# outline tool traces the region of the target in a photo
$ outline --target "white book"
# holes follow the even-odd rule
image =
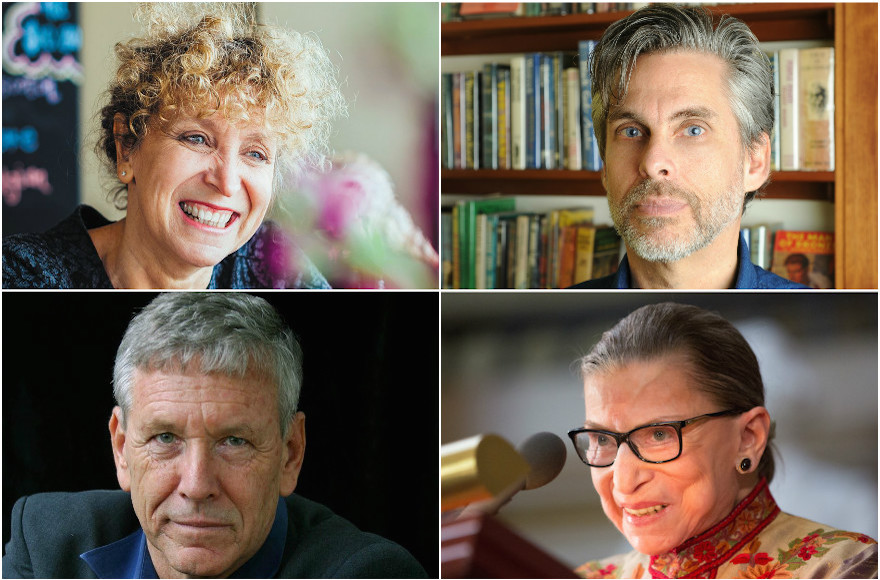
[[[567,104],[565,126],[568,133],[566,141],[567,150],[566,155],[567,162],[566,167],[571,170],[582,170],[580,92],[580,81],[578,68],[567,68],[565,74],[566,106]]]
[[[799,54],[800,110],[800,139],[801,169],[816,171],[834,171],[834,47],[823,47],[802,50]]]
[[[510,116],[511,135],[510,144],[512,151],[512,169],[526,169],[526,137],[525,133],[526,117],[526,102],[525,95],[526,89],[524,80],[525,59],[524,55],[516,55],[511,59]]]
[[[800,123],[799,74],[799,49],[784,49],[779,51],[780,75],[780,114],[779,121],[781,160],[781,170],[786,171],[795,171],[801,169],[800,162],[800,135],[799,127]]]

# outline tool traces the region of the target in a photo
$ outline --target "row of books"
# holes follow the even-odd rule
[[[826,289],[834,289],[834,233],[819,231],[799,231],[783,230],[781,223],[751,225],[741,228],[749,244],[752,262],[778,275],[813,288]]]
[[[599,171],[601,162],[591,119],[591,85],[588,61],[596,41],[581,41],[578,53],[557,52],[514,55],[508,64],[487,62],[481,70],[443,74],[441,86],[441,150],[442,166],[446,168],[493,169],[562,169]]]
[[[441,17],[444,22],[460,20],[499,17],[511,17],[552,16],[572,14],[588,14],[634,10],[648,3],[533,3],[493,3],[467,2],[465,3],[443,3]]]
[[[481,70],[443,74],[441,89],[441,157],[443,167],[451,169],[563,169],[599,171],[601,161],[592,124],[591,81],[588,62],[596,41],[581,41],[578,52],[529,53],[513,56],[508,63],[485,63]],[[834,50],[832,46],[806,49],[785,49],[767,54],[773,67],[776,102],[775,128],[771,137],[772,150],[771,169],[787,171],[834,171]]]
[[[621,252],[621,241],[613,227],[593,225],[594,210],[586,207],[555,210],[546,213],[517,211],[515,198],[496,198],[471,201],[461,201],[441,212],[441,257],[443,269],[442,287],[458,289],[524,289],[565,288],[580,282],[614,273],[619,263]]]

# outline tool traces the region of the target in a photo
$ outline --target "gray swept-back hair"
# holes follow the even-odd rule
[[[765,392],[758,361],[748,342],[732,324],[718,314],[690,305],[667,302],[643,306],[622,319],[612,328],[604,333],[592,351],[579,360],[582,379],[613,371],[630,362],[652,360],[665,356],[683,356],[687,364],[685,368],[694,386],[705,394],[722,409],[748,410],[758,406],[764,406]],[[771,444],[774,428],[770,430],[767,446],[758,466],[757,473],[771,481],[775,471],[774,453]]]
[[[741,143],[744,150],[753,150],[764,134],[771,137],[774,123],[774,93],[770,60],[759,47],[757,39],[745,23],[728,15],[721,16],[716,25],[711,14],[705,8],[655,4],[638,10],[631,15],[616,22],[607,29],[593,51],[591,62],[592,88],[592,119],[601,157],[605,161],[607,129],[606,123],[610,110],[625,98],[638,56],[643,54],[691,51],[715,55],[727,64],[729,102],[739,125]],[[750,201],[769,183],[769,179],[757,191],[747,192],[744,205]]]
[[[196,370],[203,373],[216,373],[243,378],[247,376],[264,376],[273,379],[278,389],[278,407],[282,436],[286,436],[288,427],[296,412],[302,379],[302,351],[292,332],[272,306],[262,298],[240,292],[228,293],[173,292],[161,294],[135,316],[130,323],[118,348],[114,367],[113,388],[117,404],[122,410],[122,426],[132,407],[132,389],[135,371],[171,370],[189,370],[189,364],[197,364]]]

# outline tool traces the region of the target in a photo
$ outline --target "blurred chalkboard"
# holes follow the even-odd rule
[[[78,203],[78,85],[82,79],[82,68],[78,58],[83,36],[78,21],[78,7],[75,3],[46,2],[42,3],[3,3],[2,151],[3,234],[44,231],[66,217]]]

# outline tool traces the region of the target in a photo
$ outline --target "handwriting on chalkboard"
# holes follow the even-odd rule
[[[14,77],[10,76],[3,79],[2,90],[2,96],[3,100],[14,97],[21,96],[25,97],[28,101],[33,101],[40,98],[44,98],[50,105],[55,105],[61,102],[62,98],[57,81],[50,77],[46,77],[35,79],[24,77]]]
[[[38,133],[34,127],[30,126],[20,127],[2,127],[2,153],[19,151],[26,153],[33,153],[37,151],[39,147],[39,138]]]
[[[47,169],[32,166],[24,167],[17,163],[15,168],[9,169],[3,166],[2,175],[2,194],[5,204],[11,207],[17,206],[21,200],[22,192],[27,189],[33,189],[45,195],[51,194],[52,190]]]
[[[82,68],[76,57],[82,43],[81,28],[75,23],[66,21],[70,16],[68,3],[42,2],[44,3],[19,3],[9,9],[4,22],[3,39],[3,67],[7,73],[34,78],[49,76],[58,80],[68,80],[78,84],[82,81]]]
[[[79,85],[84,78],[79,56],[83,37],[78,21],[78,4],[63,2],[4,2],[2,8],[3,120],[2,135],[2,229],[4,234],[44,231],[68,215],[78,202],[79,149],[78,114]]]

